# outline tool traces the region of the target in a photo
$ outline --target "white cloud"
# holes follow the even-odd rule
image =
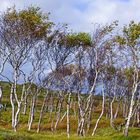
[[[6,9],[6,8],[10,6],[10,5],[9,1],[2,1],[0,4],[0,11],[2,11]]]
[[[3,11],[5,8],[14,4],[19,8],[20,8],[31,5],[31,4],[36,5],[42,8],[44,12],[45,11],[48,11],[52,13],[51,16],[52,20],[56,22],[68,23],[74,30],[88,31],[92,28],[93,24],[91,23],[99,23],[104,24],[108,22],[111,22],[115,20],[119,20],[121,25],[122,24],[126,24],[131,20],[140,21],[140,0],[76,0],[27,0],[4,0],[2,1],[0,7],[0,11]]]

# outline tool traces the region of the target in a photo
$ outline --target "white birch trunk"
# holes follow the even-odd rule
[[[71,97],[71,93],[72,92],[68,93],[68,97],[67,106],[67,137],[70,138],[70,107]]]
[[[39,120],[38,124],[37,133],[40,131],[40,126],[42,119],[43,114],[45,105],[47,100],[48,93],[48,89],[47,92],[44,98],[44,100],[41,108]]]
[[[92,136],[95,135],[96,130],[98,126],[99,122],[101,119],[104,113],[105,103],[105,94],[103,89],[102,94],[102,99],[103,97],[102,104],[102,110],[100,115],[96,122],[95,126],[92,133]]]
[[[134,102],[134,98],[137,88],[138,84],[136,83],[134,83],[134,87],[131,98],[130,106],[129,113],[127,119],[127,120],[124,131],[124,135],[127,136],[128,136],[128,131],[130,123],[130,118],[131,120],[133,110]]]

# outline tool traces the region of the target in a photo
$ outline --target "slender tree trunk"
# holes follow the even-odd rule
[[[90,128],[91,122],[92,111],[93,105],[93,101],[94,103],[93,98],[91,104],[89,108],[89,112],[87,116],[87,132],[86,130],[87,134]]]
[[[115,94],[110,104],[110,125],[113,129],[114,127],[114,122],[113,119],[114,121],[113,112],[113,104],[115,100],[116,97]]]
[[[60,122],[62,122],[66,116],[67,114],[66,110],[65,112],[60,120]]]
[[[124,135],[127,136],[128,136],[128,131],[130,123],[130,118],[131,120],[133,110],[134,102],[134,98],[137,88],[138,85],[135,81],[132,93],[130,105],[129,113],[127,119],[127,120],[124,131]]]
[[[62,94],[60,90],[59,100],[58,105],[57,117],[56,122],[54,128],[55,132],[56,130],[60,119],[62,106],[63,100]]]
[[[98,126],[99,122],[101,119],[104,113],[105,103],[105,98],[104,89],[102,92],[102,99],[103,97],[102,104],[102,110],[100,115],[96,122],[95,126],[92,133],[92,136],[95,135],[96,130]]]
[[[18,119],[19,114],[21,109],[21,105],[23,97],[23,93],[22,93],[20,101],[18,99],[17,92],[16,94],[17,90],[16,92],[17,88],[17,79],[18,75],[17,72],[17,68],[14,69],[14,73],[13,77],[14,81],[12,93],[10,99],[11,99],[12,111],[12,119],[15,119],[12,121],[13,125],[14,123],[13,128],[15,132],[17,131]],[[15,110],[13,99],[13,95],[14,93],[15,100],[18,106],[17,110]]]
[[[43,114],[45,105],[47,100],[48,93],[48,89],[47,92],[44,98],[44,101],[43,101],[40,113],[38,125],[37,132],[37,134],[40,130],[40,126],[42,119]]]
[[[68,97],[67,106],[67,136],[69,139],[70,135],[70,107],[71,97],[71,93],[72,92],[68,93]]]
[[[14,129],[16,131],[17,130],[18,118],[18,116],[20,112],[21,106],[21,102],[18,103],[18,108],[15,114]]]
[[[2,94],[3,96],[2,88],[0,85],[0,102],[1,104]]]
[[[85,119],[87,118],[85,118],[87,114],[87,113],[89,110],[91,103],[93,95],[93,92],[95,88],[98,75],[99,71],[96,71],[96,72],[93,84],[90,90],[89,95],[87,98],[87,100],[86,100],[84,109],[82,109],[81,105],[80,96],[78,97],[78,101],[79,113],[80,117],[78,118],[80,118],[78,122],[78,125],[77,134],[81,136],[85,136],[85,129],[84,131],[85,125]]]
[[[80,127],[79,132],[80,137],[81,136],[85,136],[84,123],[85,125],[85,119],[82,115],[82,118],[81,118],[79,126],[80,126],[79,129]]]
[[[118,101],[118,103],[117,107],[114,117],[115,120],[117,118],[120,107],[120,101]]]
[[[14,120],[15,113],[15,108],[13,100],[13,84],[12,84],[10,96],[10,100],[12,108],[12,126],[14,129],[15,119]]]
[[[14,75],[13,74],[14,84],[13,84],[13,93],[16,101],[18,105],[18,98],[17,98],[17,93],[16,92],[17,89],[16,89],[17,88],[17,69],[16,68],[14,69]],[[15,111],[13,116],[14,116],[14,125],[13,125],[13,128],[16,133],[16,124],[15,123],[17,123],[17,120],[15,120],[15,114],[16,114],[17,117],[16,118],[18,117],[17,115],[19,115],[15,113],[16,111],[14,108]],[[13,104],[14,105],[14,104]],[[16,122],[15,121],[16,121]]]
[[[38,88],[37,90],[33,96],[31,101],[31,105],[30,110],[28,124],[28,131],[32,130],[31,129],[32,124],[34,116],[35,107],[36,101],[36,97],[38,93]]]
[[[29,94],[29,90],[30,90],[32,85],[31,82],[26,90],[25,88],[24,95],[24,102],[23,113],[22,111],[23,115],[26,115],[27,107],[27,103]]]
[[[24,100],[24,106],[23,111],[23,115],[26,115],[27,105],[27,96],[28,96],[26,92],[25,95],[26,93]]]

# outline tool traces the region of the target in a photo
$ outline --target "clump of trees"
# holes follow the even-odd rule
[[[84,136],[89,133],[94,136],[99,123],[104,115],[110,122],[110,127],[118,131],[123,130],[125,136],[128,136],[128,130],[130,126],[140,126],[140,97],[139,93],[140,75],[140,56],[139,52],[140,48],[140,23],[131,22],[118,32],[116,32],[119,27],[117,21],[103,26],[99,25],[94,28],[94,32],[91,34],[83,32],[73,33],[75,32],[69,32],[67,25],[55,25],[53,22],[49,20],[49,13],[42,13],[38,7],[31,7],[21,10],[16,10],[16,7],[11,7],[0,16],[0,75],[3,80],[8,80],[11,88],[9,96],[9,100],[11,104],[12,119],[12,127],[14,131],[17,131],[18,125],[20,122],[19,115],[28,115],[28,129],[30,132],[34,120],[36,107],[39,95],[43,95],[42,105],[41,105],[37,129],[38,133],[41,127],[41,123],[43,119],[44,114],[48,113],[52,131],[57,131],[59,122],[60,123],[65,119],[67,120],[66,127],[67,136],[70,137],[71,116],[74,116],[77,122],[77,135]],[[96,91],[99,87],[101,95],[102,108],[94,127],[92,127],[92,120],[94,116],[96,105]],[[12,77],[4,74],[5,69],[7,65],[11,67]],[[122,118],[123,122],[119,124],[115,124],[116,118]],[[18,86],[19,81],[22,81],[22,91],[18,91]],[[2,90],[0,87],[0,103],[2,96]],[[27,64],[31,68],[26,69]]]

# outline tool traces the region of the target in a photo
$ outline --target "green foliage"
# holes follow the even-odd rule
[[[105,31],[103,32],[109,33],[113,31],[118,25],[118,21],[117,20],[113,22],[109,25],[104,26],[103,30]]]
[[[133,47],[136,45],[137,45],[138,42],[137,42],[140,36],[140,23],[136,23],[133,21],[131,21],[129,25],[124,26],[123,31],[123,36],[116,36],[116,41],[119,42],[120,45],[125,45]]]
[[[75,33],[66,35],[62,40],[62,43],[66,42],[68,46],[81,46],[82,45],[84,47],[91,45],[91,38],[89,34],[84,32],[78,32],[80,33]]]
[[[127,45],[133,46],[136,45],[137,41],[136,43],[137,40],[140,36],[140,23],[136,23],[133,21],[131,21],[129,25],[124,27],[123,31],[125,35],[128,40]]]
[[[124,37],[120,36],[116,36],[116,42],[117,42],[121,45],[125,45],[126,43],[126,39]]]
[[[49,31],[53,23],[49,21],[49,14],[45,14],[41,12],[39,7],[28,7],[27,9],[21,10],[16,10],[15,7],[14,7],[7,9],[7,10],[3,15],[1,22],[3,22],[5,30],[5,33],[10,35],[12,33],[15,38],[20,37],[27,39],[36,38],[37,40],[40,39],[45,36],[47,31]]]
[[[124,74],[128,80],[129,81],[133,81],[132,78],[132,77],[134,73],[134,68],[132,67],[128,67],[130,68],[125,68],[124,70]]]

